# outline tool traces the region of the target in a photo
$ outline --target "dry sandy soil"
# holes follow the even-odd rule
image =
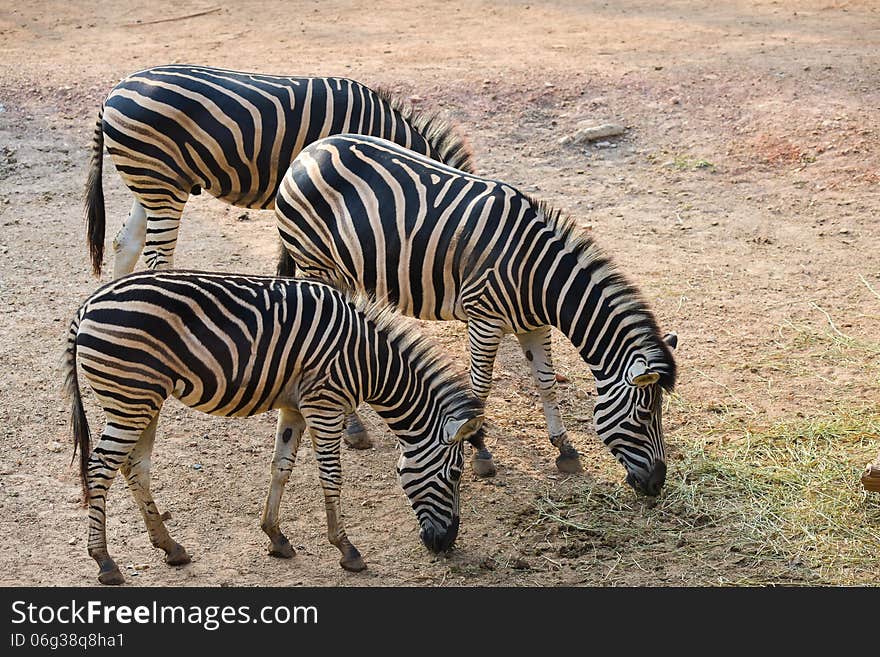
[[[678,331],[680,379],[664,413],[672,481],[687,476],[675,455],[696,441],[735,442],[761,427],[876,407],[880,385],[876,349],[863,357],[835,358],[817,337],[841,334],[861,345],[880,343],[880,228],[877,224],[880,140],[880,15],[876,3],[837,0],[698,2],[397,2],[247,2],[224,8],[208,0],[191,5],[159,0],[137,10],[126,2],[36,2],[0,7],[0,563],[0,585],[93,585],[97,570],[85,549],[86,526],[67,430],[68,407],[61,397],[58,366],[69,321],[80,303],[100,284],[89,273],[81,201],[96,110],[109,89],[126,73],[174,61],[290,75],[342,75],[394,90],[423,108],[442,110],[469,138],[479,173],[502,179],[551,202],[577,218],[643,291],[664,330]],[[345,573],[327,539],[314,458],[305,441],[282,507],[282,525],[299,552],[291,562],[269,558],[259,522],[274,434],[274,415],[229,421],[200,415],[171,400],[163,412],[154,461],[154,491],[159,506],[173,513],[168,529],[193,554],[193,564],[173,570],[150,545],[140,517],[120,478],[109,496],[108,545],[132,585],[698,585],[752,581],[767,566],[730,557],[725,527],[717,527],[719,549],[706,554],[688,550],[687,534],[658,541],[649,560],[635,558],[641,542],[579,537],[536,513],[536,500],[566,498],[589,488],[623,500],[621,522],[652,523],[652,508],[625,490],[623,471],[591,432],[592,378],[570,344],[556,334],[557,368],[572,381],[561,388],[563,415],[586,468],[582,476],[559,475],[524,359],[512,337],[502,348],[487,414],[499,475],[487,481],[464,477],[462,530],[454,552],[432,557],[418,542],[417,524],[395,479],[396,444],[375,414],[367,414],[377,447],[364,453],[343,449],[344,509],[349,534],[369,564],[364,574]],[[277,245],[273,214],[235,209],[201,195],[187,205],[176,260],[180,267],[271,274]],[[628,130],[609,147],[559,145],[582,122],[621,122]],[[108,244],[130,207],[128,193],[110,166],[104,167]],[[465,326],[435,323],[422,328],[465,363]],[[853,458],[853,473],[875,456],[880,441],[868,436]],[[88,390],[83,392],[94,430],[101,426],[101,414]]]

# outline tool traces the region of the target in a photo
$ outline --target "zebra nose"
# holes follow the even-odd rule
[[[658,461],[655,464],[645,484],[645,492],[647,496],[655,497],[659,494],[665,482],[667,467],[664,461]]]
[[[637,493],[652,497],[656,497],[660,492],[665,482],[667,468],[665,462],[661,461],[657,461],[650,472],[645,476],[644,471],[636,472],[631,471],[627,476],[626,481]]]
[[[436,553],[443,552],[452,547],[457,536],[460,521],[459,516],[454,516],[450,524],[444,528],[437,525],[429,521],[424,523],[421,528],[420,533],[421,540],[427,548]]]

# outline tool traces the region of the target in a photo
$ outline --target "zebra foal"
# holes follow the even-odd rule
[[[436,116],[417,112],[386,92],[373,90],[356,81],[333,77],[285,77],[187,65],[165,65],[134,73],[115,85],[100,109],[94,133],[91,165],[86,186],[85,207],[88,240],[93,272],[100,277],[104,249],[105,215],[102,181],[104,143],[120,176],[135,198],[129,215],[114,240],[114,279],[133,270],[142,252],[149,269],[171,269],[181,216],[189,195],[205,192],[235,206],[271,210],[281,176],[302,147],[325,136],[346,132],[379,136],[458,168],[471,170],[469,150],[448,124]]]
[[[277,225],[287,252],[279,263],[279,274],[292,275],[295,269],[342,287],[365,289],[397,306],[403,313],[426,320],[458,320],[467,322],[471,358],[470,373],[473,391],[485,402],[491,386],[493,365],[502,336],[513,332],[519,341],[542,399],[550,440],[558,449],[557,467],[566,473],[581,470],[579,456],[569,440],[559,412],[551,349],[551,326],[566,334],[593,372],[598,393],[593,416],[598,436],[627,470],[627,480],[637,491],[656,496],[664,483],[666,470],[661,421],[662,390],[673,388],[676,368],[672,353],[678,339],[673,335],[662,337],[652,314],[640,296],[589,238],[580,235],[573,223],[554,210],[502,182],[486,179],[440,164],[379,138],[340,134],[315,142],[299,154],[285,175],[276,199]],[[495,467],[486,446],[473,442],[478,449],[472,465],[478,474],[494,474]]]
[[[340,292],[322,283],[273,278],[179,271],[134,273],[104,286],[83,303],[70,325],[65,356],[65,386],[70,397],[74,450],[80,452],[80,473],[89,512],[88,553],[99,564],[99,582],[119,585],[124,579],[106,547],[106,496],[117,472],[121,470],[142,513],[152,544],[165,551],[167,564],[189,563],[187,551],[170,536],[150,492],[150,460],[161,406],[171,394],[190,407],[213,415],[244,417],[279,409],[269,491],[260,523],[271,542],[270,555],[290,558],[295,551],[279,527],[279,505],[305,428],[310,430],[325,501],[329,541],[341,551],[341,567],[358,572],[366,567],[359,553],[347,537],[340,513],[341,468],[339,451],[345,416],[362,402],[370,404],[397,435],[401,452],[397,468],[400,482],[419,521],[421,541],[434,552],[446,550],[455,542],[459,524],[459,485],[463,464],[462,439],[479,439],[482,429],[481,404],[433,346],[393,320],[393,314],[374,303],[351,302]],[[80,395],[77,361],[106,415],[105,428],[94,449],[90,449],[89,430]]]

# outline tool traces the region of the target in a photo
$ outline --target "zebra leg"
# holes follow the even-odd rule
[[[541,397],[551,443],[558,448],[560,454],[555,461],[560,472],[573,474],[582,471],[578,453],[569,441],[557,403],[557,387],[551,352],[551,330],[548,325],[527,333],[516,334],[526,358],[530,364],[532,375]]]
[[[492,384],[492,375],[494,363],[503,334],[503,330],[497,325],[472,319],[468,324],[468,334],[470,350],[470,376],[472,389],[484,406]],[[481,434],[472,441],[475,452],[471,461],[472,468],[475,474],[482,477],[494,476],[497,471],[492,455],[486,447]]]
[[[113,240],[114,258],[114,280],[133,271],[144,246],[146,235],[147,218],[144,208],[136,197],[128,217]]]
[[[140,438],[120,468],[127,481],[130,490],[143,516],[152,545],[163,550],[165,554],[165,561],[170,565],[181,565],[189,563],[191,560],[184,547],[171,538],[163,521],[163,516],[158,510],[150,490],[151,455],[154,443],[158,420],[158,414],[143,432]]]
[[[340,449],[345,418],[343,414],[332,414],[312,412],[306,418],[312,439],[319,470],[319,476],[325,499],[329,542],[343,554],[339,564],[346,570],[357,572],[364,570],[366,566],[358,550],[349,540],[345,532],[340,509],[340,495],[342,479],[340,456]]]
[[[347,416],[344,437],[345,443],[352,448],[361,450],[371,448],[374,444],[356,411]]]
[[[109,417],[101,438],[93,449],[88,461],[86,484],[87,488],[89,512],[88,553],[99,564],[99,574],[98,579],[100,583],[114,585],[123,583],[124,579],[115,562],[108,553],[106,541],[106,495],[120,467],[126,460],[142,434],[144,427],[126,428],[115,422],[111,425]]]
[[[279,511],[281,499],[295,461],[305,424],[304,418],[299,412],[281,408],[277,425],[275,445],[271,469],[271,481],[261,520],[261,527],[270,539],[269,555],[282,558],[292,558],[296,553],[289,541],[281,531],[279,525]]]
[[[188,194],[179,190],[159,190],[152,194],[144,194],[143,204],[145,208],[147,217],[146,235],[143,253],[146,265],[149,269],[158,270],[171,269],[174,265],[174,252],[178,236],[180,220],[184,206],[188,198]]]

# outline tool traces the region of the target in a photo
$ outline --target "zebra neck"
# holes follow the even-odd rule
[[[417,381],[414,375],[414,365],[407,356],[406,352],[393,347],[381,333],[374,342],[375,347],[370,354],[368,381],[365,392],[365,400],[394,429],[394,422],[418,401],[418,392],[424,392],[424,382]]]
[[[358,117],[353,116],[349,131],[359,134],[372,136],[391,141],[420,154],[430,157],[436,157],[428,135],[422,131],[429,127],[424,125],[425,121],[420,121],[412,108],[395,99],[389,94],[364,87],[364,91],[369,95],[369,111],[362,112]]]
[[[371,374],[368,395],[365,400],[388,425],[394,433],[401,437],[401,432],[415,428],[427,421],[427,415],[435,407],[432,374],[427,364],[412,358],[407,349],[397,349],[380,338],[370,366]]]
[[[613,268],[604,260],[589,261],[571,256],[545,284],[548,323],[555,326],[567,336],[591,369],[597,381],[613,380],[627,364],[628,358],[652,339],[646,326],[648,319],[641,310],[643,305],[629,286],[623,283]]]

